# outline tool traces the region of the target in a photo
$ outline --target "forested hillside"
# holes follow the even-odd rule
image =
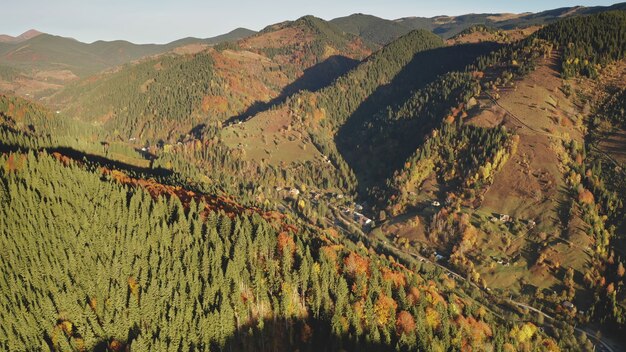
[[[4,349],[99,350],[103,349],[172,350],[189,349],[284,350],[389,349],[457,349],[467,345],[476,348],[535,348],[558,345],[530,323],[505,323],[445,279],[440,279],[438,270],[426,265],[409,268],[331,231],[265,220],[257,214],[229,215],[204,210],[207,205],[174,196],[166,197],[122,184],[93,166],[88,166],[61,155],[25,149],[0,156],[0,200],[3,205],[0,226],[2,249],[2,321],[7,322],[0,329],[0,344]],[[11,146],[23,148],[14,132],[3,131],[3,150]],[[576,339],[560,341],[560,345],[576,344]]]
[[[237,42],[233,42],[197,53],[179,55],[170,54],[127,65],[113,72],[91,77],[71,85],[53,97],[53,106],[64,107],[63,112],[82,120],[101,124],[111,133],[112,137],[135,138],[151,142],[161,139],[174,141],[201,125],[213,125],[231,118],[245,118],[261,106],[268,106],[283,99],[298,90],[319,88],[352,67],[356,61],[369,53],[369,49],[357,37],[344,34],[323,20],[309,16],[298,20],[268,27],[258,34]]]
[[[452,38],[470,28],[477,26],[484,26],[500,30],[508,30],[533,26],[542,26],[556,22],[564,18],[587,15],[616,10],[626,10],[626,3],[620,3],[609,6],[596,6],[586,7],[582,6],[566,7],[535,13],[523,13],[519,14],[505,13],[474,13],[457,16],[407,17],[391,20],[358,13],[349,16],[337,18],[330,21],[338,26],[344,31],[358,35],[367,40],[384,45],[413,30],[424,29],[432,32],[446,39]]]

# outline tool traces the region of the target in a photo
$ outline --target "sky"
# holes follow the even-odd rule
[[[327,20],[356,13],[363,13],[389,19],[414,16],[429,17],[440,15],[457,15],[469,13],[534,12],[562,7],[579,5],[586,6],[609,5],[623,0],[603,1],[576,0],[572,1],[560,0],[470,0],[429,1],[425,0],[222,0],[11,0],[0,0],[2,11],[0,23],[0,33],[16,36],[30,29],[77,39],[84,42],[124,39],[136,43],[164,43],[189,36],[205,38],[225,33],[238,27],[259,30],[270,24],[298,18],[305,15],[313,15]]]

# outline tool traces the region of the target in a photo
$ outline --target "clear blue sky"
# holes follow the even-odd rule
[[[522,12],[534,12],[561,7],[580,5],[586,6],[609,5],[621,1],[583,0],[515,0],[511,1],[493,0],[463,0],[441,1],[409,0],[289,0],[270,1],[266,0],[63,0],[2,0],[3,4],[0,22],[0,33],[14,36],[32,28],[45,32],[75,38],[82,41],[91,42],[100,39],[106,40],[123,39],[138,43],[162,43],[188,36],[209,37],[227,32],[237,27],[243,27],[258,30],[269,24],[297,18],[309,14],[326,19],[330,19],[355,13],[366,13],[389,19],[413,16],[459,15],[467,13]]]

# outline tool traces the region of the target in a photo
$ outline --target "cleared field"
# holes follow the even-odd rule
[[[520,136],[520,141],[517,152],[496,176],[493,184],[483,197],[482,210],[489,212],[505,213],[517,218],[530,219],[546,224],[557,220],[555,210],[561,197],[559,193],[563,187],[562,172],[559,168],[559,156],[554,146],[560,144],[561,139],[573,139],[582,142],[582,134],[578,126],[580,113],[577,108],[561,89],[563,82],[556,69],[559,57],[555,55],[540,64],[537,69],[516,83],[514,88],[501,89],[499,93],[502,97],[495,102],[484,96],[480,99],[481,111],[469,119],[469,123],[485,127],[503,125]]]
[[[244,151],[243,158],[260,162],[264,161],[273,165],[289,164],[293,162],[317,160],[321,162],[323,157],[312,143],[307,133],[299,131],[292,126],[292,120],[284,108],[280,110],[263,112],[248,120],[239,124],[234,124],[224,129],[222,139],[226,145],[232,148],[237,148]]]

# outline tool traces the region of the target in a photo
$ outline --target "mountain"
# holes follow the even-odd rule
[[[0,34],[0,43],[19,43],[24,41],[35,37],[43,33],[33,29],[27,31],[16,37],[13,37],[8,35]]]
[[[207,39],[187,38],[161,45],[151,44],[136,44],[121,40],[113,41],[98,41],[88,44],[73,39],[41,33],[35,36],[36,32],[30,31],[10,42],[0,42],[0,92],[11,92],[24,96],[36,97],[38,99],[48,97],[69,83],[82,77],[86,77],[148,56],[157,55],[176,50],[179,54],[187,54],[197,52],[204,49],[208,46],[251,36],[255,32],[242,28],[238,28],[226,34]]]
[[[153,44],[136,44],[121,40],[113,41],[98,41],[88,44],[69,38],[45,34],[36,35],[25,33],[19,41],[0,44],[0,64],[12,66],[25,70],[69,70],[77,76],[85,76],[147,56],[158,54],[171,50],[179,46],[196,43],[211,45],[226,41],[239,39],[251,35],[253,31],[241,28],[220,36],[205,39],[187,38],[161,45]]]
[[[170,139],[186,133],[199,126],[252,115],[255,111],[283,100],[289,95],[301,89],[315,90],[327,84],[345,72],[370,53],[370,49],[359,37],[343,33],[331,24],[310,15],[300,19],[271,26],[254,35],[190,55],[166,54],[122,67],[112,72],[90,77],[70,85],[53,97],[52,103],[68,113],[87,121],[98,121],[128,136],[160,137]]]
[[[224,34],[209,38],[203,39],[192,37],[183,38],[166,44],[167,47],[171,49],[185,45],[201,43],[201,44],[212,45],[218,44],[224,42],[234,41],[248,37],[253,35],[257,32],[244,28],[237,28]]]
[[[41,70],[57,70],[66,69],[71,71],[78,76],[82,76],[97,72],[147,55],[152,55],[162,51],[163,47],[155,45],[138,45],[123,41],[115,41],[111,42],[99,41],[90,44],[86,44],[73,39],[46,34],[42,34],[17,44],[4,45],[0,47],[0,63],[26,70],[36,69]]]
[[[345,31],[359,36],[368,41],[382,45],[386,44],[399,37],[407,33],[407,27],[396,22],[369,15],[361,14],[354,14],[352,15],[333,19],[329,22]]]
[[[531,26],[548,24],[566,17],[592,14],[609,11],[626,9],[626,3],[620,3],[609,6],[601,6],[587,7],[579,6],[562,8],[534,13],[511,14],[507,13],[501,14],[471,14],[456,16],[438,16],[430,18],[422,17],[406,17],[393,20],[388,20],[369,15],[355,14],[330,20],[343,30],[350,33],[360,35],[365,39],[380,44],[385,44],[398,37],[409,32],[410,30],[421,29],[432,31],[445,39],[449,39],[464,30],[477,25],[484,25],[489,27],[507,30],[515,28],[522,28]]]
[[[244,160],[308,174],[308,168],[315,170],[306,189],[330,189],[355,196],[369,208],[369,214],[387,221],[380,232],[411,248],[412,244],[449,257],[449,264],[481,285],[506,292],[522,292],[529,284],[537,291],[556,285],[565,285],[569,290],[552,304],[558,312],[563,299],[584,310],[599,309],[603,312],[590,319],[604,320],[604,313],[612,316],[610,326],[620,326],[624,299],[606,295],[598,305],[590,304],[584,296],[602,288],[590,283],[605,276],[616,286],[622,285],[612,253],[622,253],[624,206],[618,199],[626,190],[622,181],[623,159],[623,92],[625,73],[623,32],[626,25],[624,11],[601,12],[590,16],[568,16],[507,45],[482,43],[444,46],[438,37],[423,29],[398,38],[329,85],[315,92],[300,92],[284,104],[262,112],[239,125],[230,126],[220,135],[225,144],[240,153]],[[592,145],[584,138],[590,126],[603,130]],[[606,120],[588,115],[593,98]],[[562,268],[575,278],[563,281]],[[516,246],[500,245],[500,241],[516,241]],[[502,234],[504,239],[493,240],[494,233]]]

